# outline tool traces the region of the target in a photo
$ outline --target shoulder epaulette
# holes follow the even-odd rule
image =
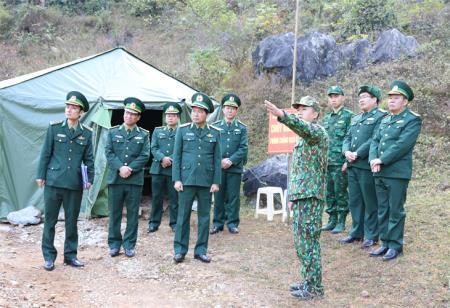
[[[82,124],[83,128],[85,128],[92,132],[94,130],[92,128],[84,124]]]
[[[210,125],[208,126],[218,131],[221,131],[222,129],[212,125]]]
[[[54,125],[63,123],[65,121],[63,120],[60,120],[56,121],[52,121],[51,120],[50,125]]]
[[[220,120],[218,121],[211,123],[214,125],[218,124],[223,120]]]
[[[117,128],[121,125],[117,125],[112,127],[109,129]]]
[[[379,111],[383,113],[387,113],[387,111],[381,108],[378,108]]]
[[[185,127],[191,124],[190,122],[186,123],[185,123],[179,126],[180,127]]]
[[[165,126],[161,126],[153,128],[156,130],[157,129],[163,129],[164,127]]]
[[[363,113],[364,112],[359,112],[361,113],[353,114],[352,118],[356,118],[357,116],[361,116]]]
[[[413,112],[415,111],[409,110],[411,114],[417,117],[420,117],[420,114]]]
[[[246,127],[248,126],[239,120],[237,120],[237,122]]]
[[[147,133],[149,133],[149,131],[141,127],[140,128],[141,130]]]

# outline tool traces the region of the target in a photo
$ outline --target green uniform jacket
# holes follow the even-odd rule
[[[149,158],[150,152],[149,132],[137,126],[136,125],[128,135],[124,125],[122,125],[114,127],[109,130],[105,151],[109,169],[107,183],[110,184],[119,184],[144,185],[144,167]],[[131,175],[127,178],[120,177],[119,170],[123,166],[128,166],[133,170]]]
[[[328,137],[324,128],[316,123],[308,123],[298,118],[294,115],[285,113],[283,117],[277,119],[282,123],[286,125],[300,137],[298,143],[295,145],[294,150],[289,177],[289,185],[288,192],[290,201],[314,197],[321,200],[325,200],[326,190],[327,157],[328,141]]]
[[[370,148],[369,161],[378,158],[382,161],[380,172],[374,173],[374,177],[383,177],[405,179],[410,179],[412,174],[412,157],[413,149],[421,129],[422,121],[420,116],[411,111],[408,107],[398,115],[389,115],[382,119],[379,128],[374,135]]]
[[[174,151],[173,155],[172,176],[173,181],[180,181],[185,185],[209,187],[213,184],[221,184],[221,161],[220,138],[220,129],[208,124],[199,132],[198,128],[192,123],[186,123],[178,128],[176,134]]]
[[[322,121],[322,125],[326,130],[328,134],[329,139],[328,154],[328,165],[333,166],[341,166],[345,161],[345,157],[342,153],[342,148],[343,142],[349,128],[351,121],[351,119],[354,114],[349,110],[343,107],[337,112],[331,112],[326,114]]]
[[[88,181],[92,184],[94,180],[94,164],[92,142],[92,131],[89,127],[79,124],[72,135],[69,130],[66,120],[51,123],[48,128],[46,136],[41,153],[38,170],[37,178],[45,180],[45,185],[74,190],[83,190],[81,168],[82,161],[87,167],[88,173]]]
[[[152,134],[151,143],[151,152],[153,156],[150,172],[151,174],[160,175],[172,176],[172,166],[165,168],[161,167],[161,162],[164,157],[169,157],[173,159],[173,153],[176,131],[177,127],[171,131],[166,125],[162,127],[156,127]]]
[[[236,173],[240,174],[243,172],[243,168],[247,161],[248,147],[248,136],[247,129],[246,125],[241,122],[237,120],[232,121],[231,125],[227,125],[226,121],[222,120],[214,123],[214,127],[215,126],[221,129],[221,146],[222,158],[229,158],[232,162],[231,167],[227,169],[223,169],[222,172]]]
[[[370,111],[356,115],[352,118],[349,130],[343,142],[342,151],[344,155],[346,151],[357,152],[357,159],[352,162],[348,162],[348,167],[354,167],[362,169],[370,170],[370,165],[368,159],[370,146],[373,135],[377,130],[382,119],[386,116],[386,112],[376,107]]]

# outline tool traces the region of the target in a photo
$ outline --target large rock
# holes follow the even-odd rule
[[[284,190],[287,188],[287,163],[287,155],[282,154],[274,156],[251,168],[246,170],[244,173],[242,181],[244,182],[243,188],[244,192],[244,195],[249,196],[256,193],[259,187],[273,186],[280,187]]]
[[[274,70],[283,76],[292,76],[294,34],[290,32],[277,35],[269,36],[261,41],[258,45],[256,49],[252,54],[252,59],[256,69],[256,74],[259,75],[265,72]]]
[[[365,68],[370,59],[371,45],[368,39],[360,39],[348,44],[344,44],[339,46],[343,66],[346,66],[346,68],[353,70]]]
[[[32,206],[30,206],[21,210],[13,212],[11,212],[7,215],[7,219],[10,224],[17,225],[21,225],[36,224],[40,223],[41,219],[41,211]]]
[[[296,79],[306,82],[331,76],[340,70],[345,69],[355,70],[365,68],[368,64],[397,59],[403,56],[413,56],[417,54],[418,43],[413,37],[405,36],[395,28],[382,33],[373,48],[368,39],[360,39],[348,44],[337,45],[333,37],[316,31],[308,33],[297,40],[297,70]],[[285,33],[264,38],[258,45],[252,56],[256,76],[265,73],[274,73],[279,76],[287,78],[292,78],[293,49],[294,37],[293,33]]]
[[[416,55],[419,45],[415,38],[411,36],[406,36],[396,29],[393,29],[382,32],[377,41],[373,49],[371,57],[374,63],[388,61],[397,59],[403,56],[407,56],[411,57]]]
[[[306,34],[305,36],[299,38],[297,42],[297,77],[296,75],[297,80],[305,81],[309,81],[334,75],[338,68],[341,57],[340,52],[335,40],[331,36],[314,31]]]

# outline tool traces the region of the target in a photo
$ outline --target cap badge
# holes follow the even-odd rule
[[[136,108],[136,104],[134,102],[130,104],[130,108],[135,109]]]
[[[196,101],[201,102],[203,101],[203,96],[202,95],[198,95],[196,98]]]
[[[234,102],[235,100],[234,96],[230,96],[229,99],[230,101]]]

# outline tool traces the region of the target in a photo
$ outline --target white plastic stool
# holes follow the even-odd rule
[[[267,215],[267,220],[272,222],[274,214],[283,214],[286,210],[286,203],[283,201],[285,200],[282,188],[278,187],[260,187],[257,192],[256,209],[255,218],[258,218],[258,214],[262,214]],[[274,194],[279,194],[282,205],[282,210],[275,210],[274,205]],[[263,209],[260,208],[260,195],[264,193],[267,197],[267,208]]]

